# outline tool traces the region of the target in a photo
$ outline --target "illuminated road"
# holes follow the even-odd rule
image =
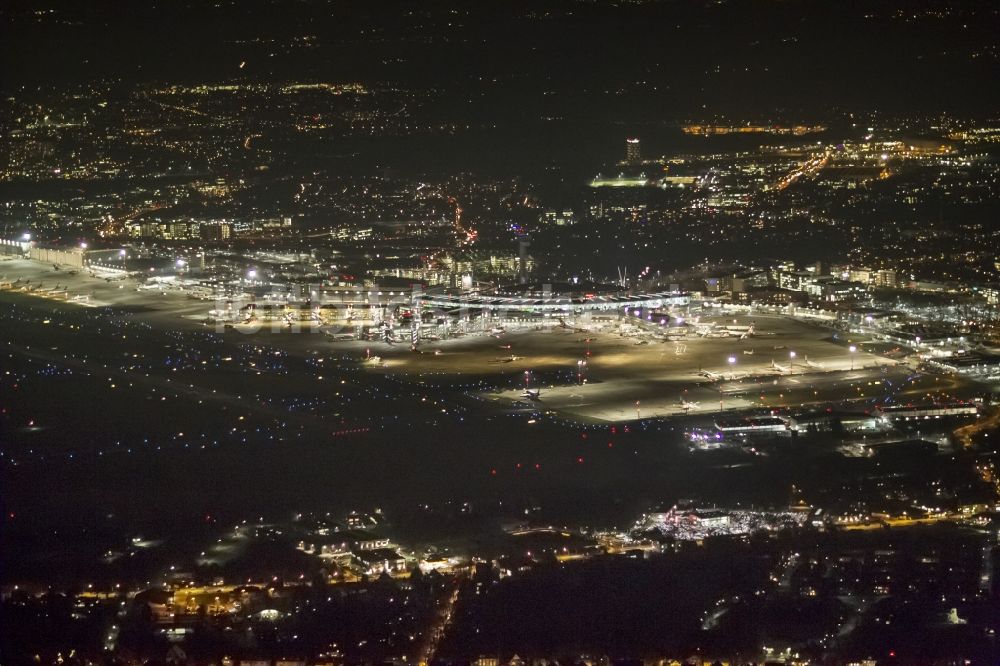
[[[965,448],[971,448],[973,444],[973,437],[980,433],[997,429],[1000,425],[1000,409],[993,409],[991,413],[985,414],[982,418],[975,422],[961,427],[955,430],[953,434],[957,441]]]
[[[786,188],[804,176],[814,174],[824,167],[829,162],[830,156],[829,151],[822,154],[811,158],[798,166],[775,183],[772,189],[781,190]]]
[[[462,584],[465,578],[464,574],[458,573],[452,581],[453,588],[442,606],[437,612],[435,619],[427,631],[425,644],[419,651],[417,663],[424,666],[430,663],[436,655],[439,646],[453,620],[455,608],[459,597]],[[473,564],[472,575],[476,572]]]

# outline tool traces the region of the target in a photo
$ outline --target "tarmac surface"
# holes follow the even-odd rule
[[[810,405],[916,401],[933,394],[962,392],[966,385],[960,379],[918,375],[905,364],[865,351],[867,337],[846,335],[813,322],[773,315],[699,316],[700,336],[692,325],[687,335],[666,341],[662,331],[629,317],[623,321],[582,324],[551,319],[544,324],[506,324],[502,332],[483,330],[448,339],[422,341],[417,352],[406,342],[336,340],[315,330],[294,331],[267,324],[247,329],[248,338],[266,337],[268,343],[304,353],[334,349],[357,357],[370,373],[382,373],[408,381],[455,387],[458,391],[480,386],[479,397],[501,409],[524,407],[555,412],[565,418],[587,422],[612,422],[756,408],[803,407]],[[216,302],[192,297],[177,289],[139,288],[133,279],[110,279],[30,261],[8,259],[0,263],[0,282],[15,282],[14,290],[26,283],[33,289],[26,294],[90,307],[111,306],[139,311],[146,320],[166,327],[218,327],[206,321]],[[723,326],[745,327],[754,324],[754,335],[744,338],[738,331],[721,338]],[[228,330],[237,336],[240,326]]]
[[[857,387],[887,377],[901,381],[912,372],[904,365],[864,351],[860,339],[836,340],[832,330],[784,317],[756,315],[737,319],[742,326],[753,320],[758,334],[747,339],[688,336],[681,342],[652,340],[649,336],[630,337],[611,332],[583,332],[555,327],[534,331],[510,331],[498,336],[485,335],[425,344],[419,354],[380,343],[368,346],[372,354],[379,354],[384,372],[447,378],[496,374],[517,387],[485,394],[498,405],[529,400],[540,408],[583,420],[616,421],[758,407],[788,406],[863,398]],[[537,398],[525,395],[525,389],[538,393]],[[849,352],[849,344],[857,345],[857,352]]]

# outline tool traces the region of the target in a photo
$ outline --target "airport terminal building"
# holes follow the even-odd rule
[[[524,285],[516,288],[499,289],[490,293],[430,293],[420,296],[421,305],[449,310],[460,309],[483,311],[503,316],[522,314],[545,315],[561,315],[636,310],[647,311],[687,306],[690,300],[689,294],[682,292],[636,292],[593,285],[563,284],[551,285]]]

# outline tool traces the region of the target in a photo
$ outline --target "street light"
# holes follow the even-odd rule
[[[853,372],[854,368],[854,353],[855,353],[857,349],[855,345],[850,345],[849,348],[851,363],[851,369]]]

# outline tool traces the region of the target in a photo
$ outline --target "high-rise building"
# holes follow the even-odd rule
[[[575,212],[571,209],[563,209],[561,212],[556,209],[548,209],[541,214],[539,221],[543,224],[560,226],[575,225]]]
[[[630,163],[637,163],[641,161],[640,148],[640,140],[637,138],[626,138],[626,161]]]
[[[882,269],[876,271],[872,277],[872,280],[876,287],[895,287],[897,284],[897,274],[895,270],[887,269]]]
[[[202,224],[200,230],[202,239],[207,240],[225,240],[231,237],[231,226],[227,223],[212,223],[210,224]]]

